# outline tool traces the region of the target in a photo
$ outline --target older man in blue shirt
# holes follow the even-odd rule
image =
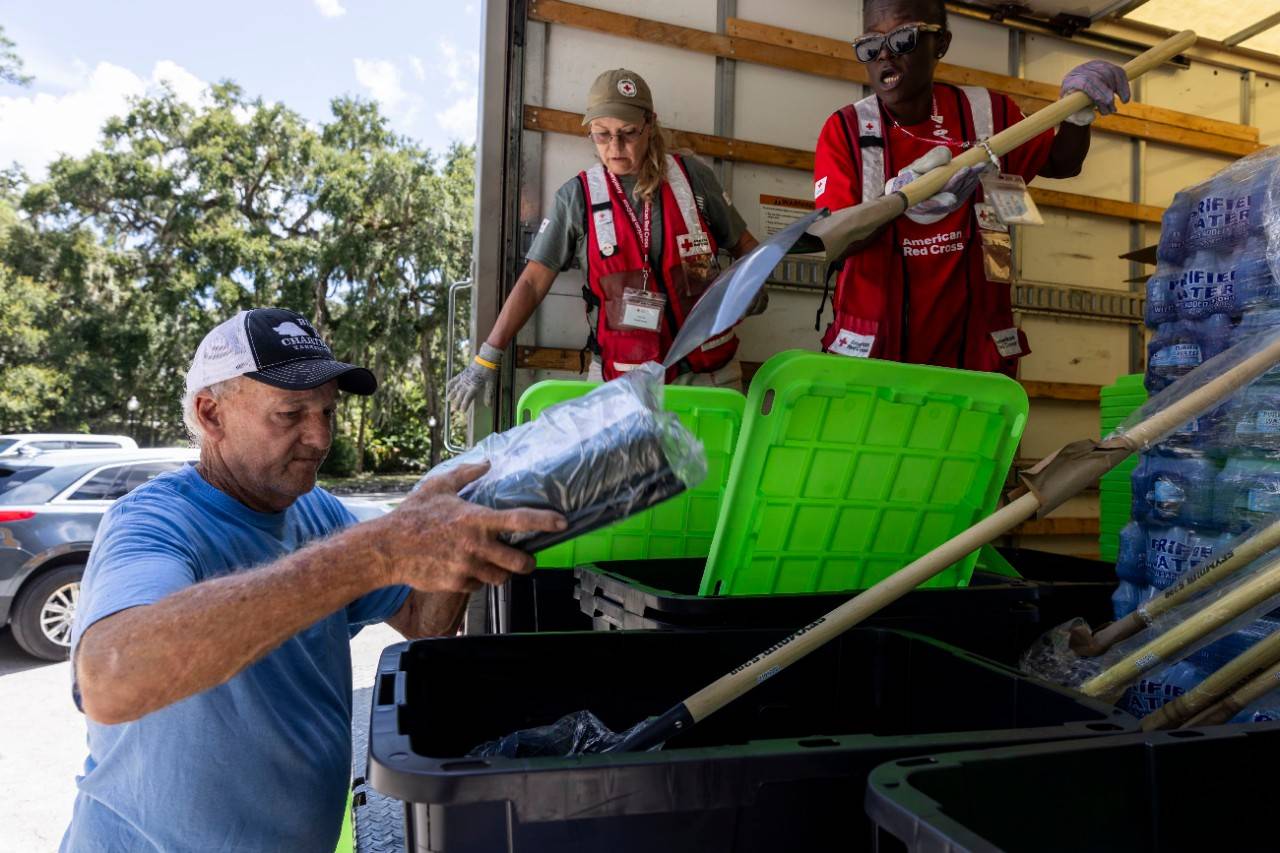
[[[338,841],[351,757],[351,688],[349,639],[365,624],[385,620],[408,638],[456,632],[469,591],[533,569],[531,557],[498,541],[503,532],[564,529],[557,514],[530,510],[496,511],[463,502],[455,493],[484,470],[472,465],[430,482],[383,518],[358,525],[337,500],[314,483],[329,446],[338,390],[370,395],[377,382],[366,369],[338,362],[304,316],[280,309],[254,309],[226,321],[204,338],[188,374],[183,416],[202,449],[199,464],[154,479],[114,505],[102,522],[84,578],[72,649],[75,697],[88,718],[89,754],[62,851],[326,851]]]

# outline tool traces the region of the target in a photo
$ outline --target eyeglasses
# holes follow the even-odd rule
[[[629,146],[635,143],[643,132],[644,127],[633,128],[612,133],[605,131],[590,131],[589,136],[594,143],[599,146],[608,146],[615,137],[623,146]]]
[[[912,52],[918,45],[920,32],[941,32],[945,28],[941,25],[918,22],[902,26],[886,34],[873,33],[864,35],[856,39],[852,43],[857,59],[864,63],[872,62],[878,57],[883,47],[887,44],[891,55],[903,55]]]

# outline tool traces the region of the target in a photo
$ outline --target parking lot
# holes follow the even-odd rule
[[[85,754],[84,721],[70,700],[70,664],[42,662],[20,651],[7,628],[0,631],[0,828],[0,853],[40,853],[55,851],[70,817],[75,791],[74,777],[81,769]],[[372,684],[378,653],[400,636],[384,624],[365,629],[352,643],[353,685],[357,691]],[[356,714],[367,713],[367,708],[356,707]]]

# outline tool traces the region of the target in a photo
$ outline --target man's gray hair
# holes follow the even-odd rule
[[[195,404],[196,398],[203,395],[211,397],[216,400],[220,400],[234,392],[245,377],[237,376],[202,388],[186,390],[182,399],[182,415],[191,441],[198,447],[202,445],[204,434],[195,413]]]

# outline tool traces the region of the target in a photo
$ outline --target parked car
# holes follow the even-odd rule
[[[176,448],[142,450],[52,451],[29,457],[0,458],[0,628],[8,623],[19,646],[34,656],[50,660],[63,660],[68,656],[72,625],[80,584],[94,536],[105,510],[116,500],[152,478],[199,458],[196,450]],[[341,499],[361,522],[387,512],[387,505],[356,499]]]
[[[156,475],[176,469],[199,455],[191,449],[170,448],[145,450],[129,449],[47,451],[33,455],[0,458],[0,627],[8,622],[19,646],[35,656],[52,660],[65,659],[69,650],[71,627],[80,581],[95,532],[104,513],[112,502]]]
[[[136,441],[126,436],[114,435],[31,433],[27,434],[0,434],[0,457],[6,457],[29,454],[33,451],[74,450],[84,450],[137,449]]]

